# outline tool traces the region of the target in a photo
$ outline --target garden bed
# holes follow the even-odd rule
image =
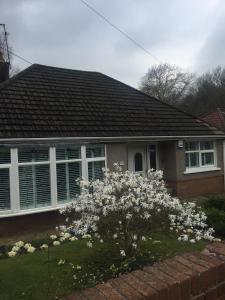
[[[115,275],[116,271],[109,267],[114,264],[116,269],[116,261],[112,261],[112,245],[106,242],[97,244],[94,248],[87,248],[85,240],[72,241],[59,246],[51,247],[47,250],[36,251],[35,253],[21,255],[11,258],[0,259],[0,284],[1,288],[0,293],[0,300],[23,299],[29,300],[52,299],[56,299],[61,296],[82,288],[92,286]],[[176,236],[171,232],[154,231],[143,245],[145,251],[142,251],[150,254],[143,259],[131,265],[131,269],[138,268],[140,265],[152,263],[184,252],[196,250],[201,251],[207,243],[202,241],[194,244],[178,241]],[[111,270],[111,272],[106,272],[103,277],[100,274],[104,273],[104,269]],[[78,278],[73,278],[75,273]]]

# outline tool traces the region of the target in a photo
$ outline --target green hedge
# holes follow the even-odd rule
[[[208,225],[214,228],[217,235],[223,238],[225,238],[225,196],[223,195],[219,195],[217,196],[213,196],[207,199],[203,206],[205,211],[207,215],[207,219]]]

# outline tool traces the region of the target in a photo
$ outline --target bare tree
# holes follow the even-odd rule
[[[179,67],[168,64],[162,64],[155,66],[151,67],[143,78],[142,78],[140,86],[140,90],[149,95],[157,98],[165,102],[175,105],[179,104],[186,95],[192,86],[194,75],[192,74],[183,72]]]
[[[218,107],[225,108],[225,68],[218,66],[212,70],[207,72],[200,76],[196,79],[195,88],[185,97],[181,106],[183,109],[193,114],[200,115],[205,113]]]

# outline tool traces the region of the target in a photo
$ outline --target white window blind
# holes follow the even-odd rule
[[[78,184],[76,180],[81,177],[81,146],[71,145],[73,146],[61,147],[56,147],[56,162],[57,184],[57,193],[58,203],[65,203],[70,201],[76,198],[76,196],[80,194],[80,189]]]
[[[88,167],[87,165],[88,171],[88,180],[90,181],[99,179],[100,181],[103,177],[103,170],[102,170],[105,166],[105,145],[101,144],[91,144],[86,146],[86,156]]]
[[[102,168],[106,167],[105,166],[105,161],[95,161],[91,162],[88,162],[88,180],[90,181],[99,179],[100,181],[103,177],[103,173]]]
[[[11,206],[10,201],[10,165],[11,161],[10,156],[10,149],[5,147],[0,147],[0,211],[9,210]]]
[[[19,167],[19,179],[20,201],[20,207],[22,210],[27,209],[43,207],[52,205],[51,204],[50,179],[50,168],[48,160],[49,158],[49,152],[48,148],[39,148],[35,149],[30,148],[19,149],[18,155]]]

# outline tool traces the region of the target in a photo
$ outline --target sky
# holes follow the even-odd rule
[[[106,74],[135,87],[139,86],[141,79],[150,67],[159,62],[139,48],[86,7],[80,0],[0,0],[0,23],[5,23],[9,34],[9,42],[15,53],[34,63],[74,69],[98,71]],[[85,0],[118,27],[125,32],[162,62],[180,66],[186,71],[193,72],[200,74],[219,65],[225,66],[225,0],[219,0],[105,0]],[[30,65],[17,58],[13,57],[13,64],[22,70]]]

